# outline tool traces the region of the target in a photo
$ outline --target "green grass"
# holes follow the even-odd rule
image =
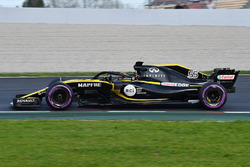
[[[212,71],[202,71],[202,73],[209,75],[210,75],[214,72]],[[250,72],[250,71],[249,70],[249,72]]]
[[[27,77],[45,77],[62,76],[93,76],[97,74],[99,72],[57,72],[53,73],[45,72],[39,72],[35,73],[0,73],[0,77],[24,77],[22,76]],[[250,71],[241,71],[240,74],[250,74]],[[204,71],[203,73],[210,75],[212,74],[212,71]]]
[[[250,74],[250,71],[240,71],[240,74]]]
[[[250,122],[246,121],[226,122],[177,122],[155,121],[85,121],[63,120],[61,121],[0,121],[0,166],[3,167],[203,167],[250,167],[250,162],[249,158],[250,152]]]

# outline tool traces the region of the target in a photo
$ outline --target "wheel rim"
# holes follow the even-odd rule
[[[211,108],[217,108],[223,105],[225,100],[226,95],[224,89],[218,85],[212,85],[208,86],[203,92],[203,96],[202,94],[204,104],[208,107]]]
[[[50,90],[48,97],[49,102],[53,107],[58,108],[64,108],[66,107],[70,104],[72,96],[71,92],[68,87],[67,87],[63,85],[58,85],[54,87]]]

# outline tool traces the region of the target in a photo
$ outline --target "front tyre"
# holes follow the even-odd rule
[[[218,109],[222,107],[226,102],[227,98],[227,93],[225,89],[222,85],[219,84],[214,82],[212,82],[205,84],[200,90],[199,94],[199,98],[201,105],[208,109]]]
[[[58,110],[62,110],[66,109],[71,106],[73,97],[73,92],[71,88],[68,85],[61,82],[56,82],[56,83],[50,86],[47,91],[45,96],[47,104],[53,109]]]

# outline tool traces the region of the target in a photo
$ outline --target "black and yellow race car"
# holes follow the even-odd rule
[[[91,79],[85,79],[63,80],[59,78],[54,80],[45,88],[29,94],[17,94],[12,103],[15,108],[30,107],[39,107],[44,96],[47,103],[52,109],[59,110],[63,110],[69,108],[73,102],[77,102],[78,106],[93,105],[109,105],[132,104],[153,104],[184,103],[201,103],[205,108],[212,109],[217,109],[221,107],[226,103],[227,97],[227,93],[234,93],[235,89],[234,85],[239,73],[240,72],[233,69],[221,68],[214,69],[213,75],[208,76],[200,72],[176,64],[152,65],[143,65],[143,62],[136,62],[133,68],[137,71],[133,74],[109,71],[102,71]]]

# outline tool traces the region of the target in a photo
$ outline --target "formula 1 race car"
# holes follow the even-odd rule
[[[17,94],[12,103],[15,108],[30,107],[39,107],[44,96],[47,103],[52,109],[59,110],[63,110],[69,108],[73,102],[78,102],[78,106],[93,105],[109,105],[132,104],[165,104],[179,102],[193,103],[198,102],[208,109],[217,109],[221,107],[226,103],[227,97],[227,93],[234,93],[235,89],[234,84],[238,76],[239,72],[228,68],[215,68],[213,74],[208,77],[206,74],[176,64],[158,65],[143,65],[143,62],[137,62],[134,66],[136,73],[132,74],[109,71],[104,71],[99,73],[91,79],[86,79],[62,80],[59,78],[54,80],[45,88],[29,94]]]

